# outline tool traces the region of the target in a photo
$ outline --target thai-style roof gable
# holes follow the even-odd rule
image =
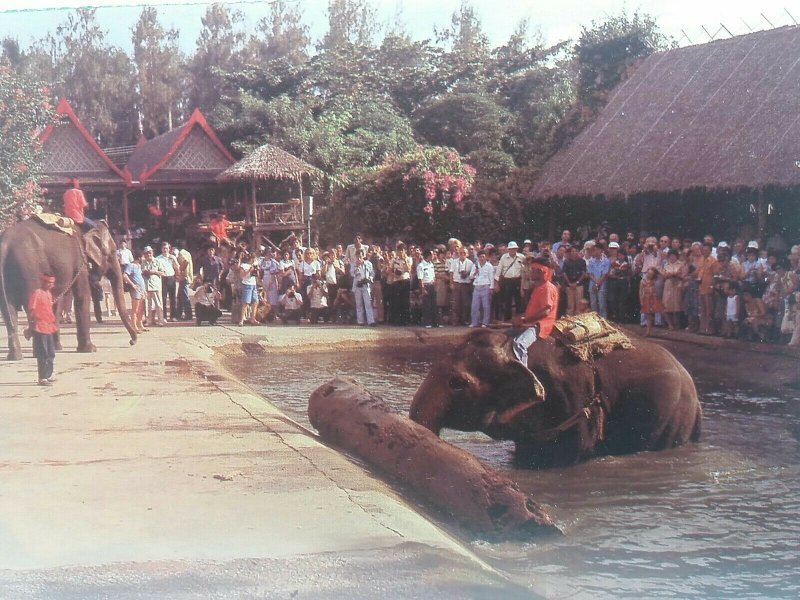
[[[800,185],[800,27],[792,26],[662,52],[647,57],[629,79],[620,84],[598,118],[569,145],[549,160],[529,194],[532,198],[591,196],[617,197],[649,192],[672,192],[695,188],[726,189]]]
[[[54,121],[39,136],[43,151],[42,177],[41,181],[44,186],[67,185],[67,179],[76,178],[85,186],[124,187],[128,184],[124,172],[113,163],[85,128],[74,112],[67,100],[62,98],[57,104]]]
[[[182,126],[155,137],[143,143],[138,143],[130,157],[125,169],[130,175],[135,185],[158,184],[184,184],[213,183],[217,175],[236,161],[221,142],[206,121],[199,109],[195,109],[189,120]]]

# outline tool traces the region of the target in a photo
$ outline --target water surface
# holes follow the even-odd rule
[[[566,531],[565,537],[524,544],[472,542],[474,551],[517,581],[550,598],[800,598],[800,403],[794,394],[761,395],[700,380],[698,388],[705,413],[703,442],[665,451],[596,459],[573,467],[539,471],[514,469],[513,444],[496,442],[481,434],[444,430],[443,437],[477,455],[484,462],[518,482],[520,487],[548,506],[555,519]],[[414,351],[370,351],[243,359],[236,368],[245,381],[296,420],[310,427],[306,413],[309,393],[336,375],[352,376],[399,411],[407,414],[412,395],[427,373],[435,356]]]

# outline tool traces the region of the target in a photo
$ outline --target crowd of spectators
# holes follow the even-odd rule
[[[531,290],[529,263],[533,260],[549,262],[560,292],[559,317],[593,310],[614,322],[642,324],[648,336],[654,327],[767,342],[800,344],[797,310],[800,246],[789,247],[778,235],[769,239],[764,248],[755,240],[716,241],[710,234],[701,239],[600,232],[595,238],[577,241],[567,229],[556,242],[463,243],[457,239],[427,247],[398,242],[392,247],[370,244],[359,233],[350,245],[304,248],[297,237],[280,249],[262,246],[254,253],[244,246],[209,245],[196,258],[163,242],[157,255],[148,245],[139,257],[120,257],[133,302],[134,322],[140,330],[175,320],[217,323],[223,309],[230,310],[233,324],[290,323],[357,323],[364,326],[397,325],[488,327],[493,322],[507,323],[524,310]]]

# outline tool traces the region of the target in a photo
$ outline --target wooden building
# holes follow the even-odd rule
[[[546,200],[545,209],[560,226],[569,226],[563,215],[614,222],[621,218],[646,230],[699,235],[707,231],[723,235],[764,236],[782,230],[795,240],[800,231],[800,27],[792,26],[656,53],[644,60],[627,80],[620,84],[599,116],[569,145],[549,160],[529,194],[531,200]]]
[[[186,239],[203,228],[212,213],[224,207],[243,232],[246,228],[255,238],[271,231],[303,231],[309,220],[307,191],[311,179],[322,177],[320,171],[274,146],[263,146],[238,163],[212,129],[198,108],[182,126],[148,140],[141,138],[135,146],[101,149],[79,120],[66,100],[61,99],[56,110],[56,123],[48,127],[40,136],[45,154],[42,184],[53,209],[60,210],[60,198],[72,178],[79,179],[95,216],[105,218],[120,232],[130,234],[134,225],[158,231],[175,239]]]

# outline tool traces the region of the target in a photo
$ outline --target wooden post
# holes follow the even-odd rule
[[[763,187],[758,189],[757,210],[757,237],[762,248],[765,247],[767,236],[767,204],[765,201],[765,196]]]
[[[251,193],[252,215],[252,223],[254,228],[258,225],[257,215],[257,211],[256,206],[257,202],[256,193],[256,183],[255,178],[251,180]]]
[[[126,236],[130,235],[129,209],[128,190],[123,190],[123,220]]]

